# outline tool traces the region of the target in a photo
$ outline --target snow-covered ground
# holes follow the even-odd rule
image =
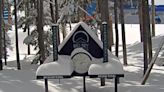
[[[160,63],[164,61],[164,57],[161,56],[163,53],[158,57],[157,62],[153,68],[153,69],[147,82],[146,85],[140,85],[141,81],[143,77],[143,63],[142,44],[139,42],[140,40],[139,26],[136,24],[129,24],[125,26],[126,28],[127,51],[128,66],[124,66],[125,76],[125,77],[120,79],[120,83],[119,85],[118,92],[163,92],[164,90],[164,68],[163,66],[159,66]],[[26,55],[27,51],[27,46],[22,43],[24,38],[25,38],[26,33],[23,33],[20,29],[19,32],[19,39],[20,55],[22,70],[16,70],[15,52],[15,48],[13,48],[13,51],[9,51],[8,64],[7,66],[4,66],[4,70],[0,72],[0,92],[44,92],[44,81],[42,80],[36,80],[36,75],[35,77],[37,67],[39,66],[35,65],[31,65],[31,58],[33,57]],[[55,80],[50,80],[49,83],[49,92],[83,92],[82,83],[82,78],[78,77],[74,77],[76,78],[67,79]],[[99,79],[93,79],[87,78],[86,83],[87,88],[87,92],[114,92],[113,86],[113,80],[107,80],[106,85],[107,86],[100,86],[100,82]],[[161,25],[156,25],[156,35],[157,35],[153,40],[153,47],[154,51],[157,48],[162,37],[162,34],[164,37],[164,25],[160,24]],[[10,31],[9,34],[11,38],[13,43],[15,42],[15,33],[12,31]],[[121,34],[120,37],[120,55],[119,57],[122,62],[121,38]],[[32,48],[30,52],[35,53]],[[164,48],[163,48],[161,52],[164,52]],[[13,44],[13,47],[15,47],[15,44]],[[113,52],[114,54],[114,49]]]

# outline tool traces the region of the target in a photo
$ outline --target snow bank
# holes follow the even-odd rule
[[[68,56],[59,56],[58,60],[54,62],[46,63],[39,66],[36,72],[36,75],[38,76],[42,76],[45,75],[43,76],[48,75],[71,75],[73,71],[73,65]]]

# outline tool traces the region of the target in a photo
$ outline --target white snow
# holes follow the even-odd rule
[[[104,63],[100,63],[92,64],[91,65],[89,68],[88,73],[90,75],[94,75],[109,74],[124,74],[123,67],[123,65],[121,63],[118,58],[111,54],[109,54],[108,57],[108,62]]]
[[[140,41],[139,37],[139,26],[136,24],[127,24],[125,25],[126,29],[126,39],[128,46],[127,44],[128,66],[123,66],[124,70],[125,77],[120,79],[120,83],[118,86],[118,92],[163,92],[164,90],[164,68],[163,66],[159,66],[155,64],[148,79],[146,83],[146,85],[140,85],[141,81],[143,77],[143,60],[142,43],[138,42]],[[31,61],[32,55],[28,56],[24,55],[27,53],[27,46],[23,44],[23,40],[26,34],[21,31],[19,31],[19,46],[21,47],[20,51],[20,55],[22,70],[16,70],[15,48],[15,44],[13,44],[14,50],[15,51],[9,51],[8,64],[7,66],[4,66],[4,70],[0,72],[0,92],[44,92],[44,81],[42,80],[36,80],[36,74],[37,66],[39,65],[30,65]],[[59,84],[59,80],[49,80],[49,92],[83,92],[82,83],[82,78],[78,77],[73,77],[75,78],[67,79],[61,79]],[[86,78],[86,86],[87,92],[114,92],[114,89],[113,80],[106,80],[106,86],[100,86],[100,81],[101,80],[97,79]],[[153,41],[153,47],[154,51],[157,48],[160,41],[161,36],[164,35],[164,26],[163,24],[160,24],[156,25],[156,36]],[[10,37],[11,37],[12,43],[15,43],[15,33],[16,32],[12,31],[8,33]],[[121,47],[122,49],[121,39],[120,41],[120,51],[119,58],[122,63],[123,60]],[[162,48],[161,55],[157,58],[162,62],[164,61],[162,58],[164,50],[164,48]],[[31,51],[32,53],[36,53],[35,52],[32,48]],[[119,31],[120,35],[120,40],[121,38],[121,30]]]
[[[164,5],[164,1],[162,0],[154,0],[156,6],[157,5]],[[149,0],[149,4],[150,6],[152,2],[151,1],[153,0]]]
[[[69,57],[67,56],[59,56],[57,61],[52,62],[48,63],[45,63],[39,66],[36,72],[37,77],[38,76],[53,75],[71,75],[73,72],[73,66],[72,62],[71,62]]]

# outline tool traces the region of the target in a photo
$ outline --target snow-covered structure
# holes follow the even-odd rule
[[[58,60],[57,60],[53,62],[53,59],[49,59],[45,60],[50,63],[45,63],[40,66],[39,67],[37,70],[36,75],[38,79],[45,79],[45,90],[48,90],[47,79],[52,79],[69,78],[75,76],[82,76],[83,78],[83,91],[86,92],[85,81],[85,76],[88,76],[92,78],[114,78],[115,80],[115,92],[117,92],[117,85],[119,77],[123,77],[124,76],[123,67],[118,58],[114,56],[111,52],[108,51],[108,61],[110,62],[103,63],[103,44],[98,38],[96,35],[85,23],[82,22],[78,23],[72,31],[60,45],[59,44],[58,51]],[[47,60],[52,60],[52,62],[51,62]],[[52,54],[51,57],[52,58]]]
[[[105,63],[103,63],[103,44],[98,38],[96,35],[85,23],[81,22],[79,23],[78,23],[69,35],[63,41],[59,46],[58,49],[59,58],[56,62],[50,61],[47,60],[53,60],[52,57],[52,55],[48,58],[46,60],[47,63],[44,64],[39,67],[37,71],[37,76],[50,74],[51,75],[63,75],[62,72],[63,70],[63,73],[70,74],[71,76],[71,73],[66,73],[65,69],[73,73],[74,72],[79,74],[83,74],[88,72],[88,75],[109,74],[123,74],[123,68],[121,62],[118,61],[120,60],[109,51],[108,50],[108,54],[109,62]],[[87,70],[87,72],[79,73],[74,69],[73,68],[73,71],[71,67],[76,67],[76,65],[73,61],[73,56],[80,53],[83,53],[89,57],[84,58],[84,62],[86,58],[91,58],[87,60],[89,61],[87,62],[91,61],[91,62]],[[68,69],[66,69],[65,65],[71,66]],[[67,57],[67,58],[63,58],[63,55]],[[74,59],[78,61],[75,62],[79,62],[78,57],[78,59]],[[81,57],[79,56],[80,58],[84,56],[85,57],[84,55],[81,55]],[[69,64],[64,64],[64,62],[66,62]],[[84,66],[82,64],[83,67],[88,64],[84,64]],[[57,70],[56,68],[59,66],[59,67]],[[55,72],[56,70],[60,72]],[[71,58],[68,58],[69,56]],[[81,61],[83,60],[82,58]],[[46,69],[47,68],[49,69]],[[48,73],[49,72],[51,73]]]

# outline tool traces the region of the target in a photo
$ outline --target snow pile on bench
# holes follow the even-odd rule
[[[104,63],[100,63],[92,64],[91,65],[89,68],[88,73],[90,75],[96,75],[111,74],[124,74],[123,67],[121,63],[117,57],[112,54],[113,53],[108,52],[108,62]]]
[[[69,56],[59,55],[59,56],[58,60],[53,62],[47,63],[45,63],[39,66],[36,72],[36,75],[38,76],[42,76],[57,75],[71,75],[73,72],[73,65],[71,61],[70,62],[70,57]]]

